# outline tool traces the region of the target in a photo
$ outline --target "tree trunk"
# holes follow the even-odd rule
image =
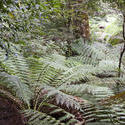
[[[73,13],[72,16],[73,14],[72,20],[72,24],[73,34],[74,34],[76,38],[80,38],[81,37],[86,40],[89,40],[90,36],[89,23],[89,19],[88,14],[84,6],[84,9],[83,6],[82,0],[79,0],[73,3],[72,4]]]
[[[118,66],[119,70],[118,75],[120,78],[121,74],[121,70],[122,58],[125,51],[125,13],[123,13],[123,33],[124,45],[123,49],[120,54],[119,63],[119,68]]]

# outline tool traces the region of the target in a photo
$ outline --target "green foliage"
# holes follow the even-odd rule
[[[93,119],[96,119],[101,122],[105,120],[106,121],[110,121],[114,117],[109,117],[113,112],[113,111],[108,112],[104,111],[106,106],[101,107],[97,102],[101,100],[114,95],[115,91],[114,91],[117,86],[117,79],[116,81],[117,73],[117,68],[118,64],[117,61],[118,57],[113,58],[115,53],[113,48],[111,52],[110,49],[102,44],[95,43],[91,45],[83,44],[81,40],[79,43],[73,43],[73,46],[76,52],[83,58],[82,62],[79,60],[75,60],[75,58],[70,57],[67,59],[63,56],[56,54],[47,57],[39,58],[29,57],[25,57],[21,54],[17,54],[16,56],[12,55],[6,60],[4,60],[5,54],[5,50],[1,52],[1,57],[3,57],[3,61],[2,59],[0,63],[4,65],[3,69],[9,73],[16,76],[9,75],[6,73],[1,72],[1,86],[5,86],[4,87],[12,90],[12,95],[16,95],[16,97],[24,101],[23,104],[25,114],[28,119],[29,124],[45,123],[46,124],[52,123],[57,124],[68,124],[68,122],[78,123],[80,122],[74,114],[75,113],[68,111],[72,109],[76,112],[80,112],[83,116],[82,120],[86,119],[86,122],[90,122]],[[52,114],[61,114],[61,112],[66,115],[61,115],[60,118],[54,117],[56,116]],[[76,95],[82,98],[80,101],[75,98]],[[105,48],[108,52],[109,55],[105,56]],[[114,108],[114,105],[110,107],[112,111]],[[87,57],[91,59],[88,63]],[[55,106],[57,108],[52,108],[51,105]],[[90,119],[90,115],[93,115],[92,119]],[[26,104],[24,103],[28,103],[28,110]],[[69,120],[65,122],[64,118]],[[122,69],[123,74],[125,69]],[[8,94],[4,94],[7,96],[8,98]],[[98,105],[98,107],[92,107]],[[89,108],[91,112],[89,114]],[[91,58],[90,57],[89,53],[91,54]],[[45,104],[47,106],[45,109]],[[19,81],[18,76],[20,79]],[[112,82],[112,84],[109,83]]]
[[[46,125],[52,125],[53,124],[58,125],[62,125],[64,124],[60,123],[59,119],[58,121],[52,117],[44,113],[29,109],[30,110],[25,110],[23,113],[28,117],[30,117],[29,121],[28,119],[28,124],[31,125],[39,125],[37,124],[41,125],[45,124]]]
[[[100,10],[96,13],[100,13],[101,15],[97,14],[95,18],[95,16],[90,19],[91,35],[92,40],[102,42],[107,42],[112,44],[113,45],[117,44],[123,41],[122,36],[122,25],[124,24],[120,22],[123,22],[122,15],[122,13],[118,10],[114,10],[114,8],[110,3],[106,3],[100,2],[101,6],[100,4]],[[115,39],[119,39],[119,35],[121,39],[116,42],[115,43]]]
[[[1,72],[0,75],[0,85],[3,86],[7,87],[7,88],[11,89],[12,92],[15,93],[16,97],[20,98],[22,100],[29,105],[32,95],[32,93],[28,86],[25,84],[21,83],[18,77],[9,75],[3,72]]]
[[[125,74],[124,63],[122,64],[121,71],[123,78],[118,78],[118,72],[119,54],[120,50],[118,45],[113,47],[108,44],[95,42],[89,43],[84,43],[82,39],[74,40],[71,24],[68,24],[69,18],[72,20],[74,9],[67,8],[68,2],[63,0],[48,0],[44,1],[36,0],[29,0],[27,1],[4,1],[1,3],[0,16],[0,68],[0,95],[11,100],[19,106],[22,114],[26,119],[26,124],[33,125],[38,125],[42,124],[49,125],[84,125],[85,123],[94,125],[95,123],[98,124],[109,123],[121,125],[125,123],[124,112],[124,83],[125,81],[124,76]],[[117,22],[114,21],[106,27],[104,33],[109,33],[103,37],[109,42],[110,37],[117,35],[121,31],[121,27],[116,26]],[[102,11],[102,9],[97,7],[98,1],[95,0],[95,4],[90,2],[83,2],[85,11],[91,6],[89,13],[95,9]],[[70,48],[73,54],[68,57],[64,56],[67,49],[66,41],[70,42]],[[98,23],[92,26],[93,32],[97,31]],[[76,7],[78,8],[75,3],[71,3]],[[119,1],[120,5],[124,1]],[[81,11],[82,6],[79,6]],[[115,29],[111,29],[112,26]],[[123,119],[120,119],[121,115]]]

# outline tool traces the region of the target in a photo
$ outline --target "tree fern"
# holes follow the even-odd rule
[[[86,44],[83,48],[78,54],[83,57],[82,61],[71,58],[73,57],[67,58],[57,54],[53,54],[52,56],[42,57],[37,58],[31,57],[24,57],[23,54],[19,54],[17,50],[14,51],[17,52],[17,55],[11,55],[6,61],[4,58],[4,51],[1,51],[1,63],[0,84],[4,87],[12,91],[10,91],[13,96],[9,96],[7,92],[1,90],[1,93],[9,98],[13,99],[11,100],[17,99],[16,103],[19,103],[19,100],[23,101],[25,110],[24,113],[28,120],[27,123],[32,125],[37,124],[83,124],[96,121],[100,121],[100,123],[107,122],[120,123],[124,122],[124,117],[121,121],[119,116],[125,113],[120,114],[118,110],[114,109],[116,105],[113,100],[109,108],[106,106],[99,103],[102,100],[115,96],[115,90],[119,82],[124,83],[124,77],[122,80],[117,78],[117,72],[118,58],[112,58],[113,54],[109,56],[106,56],[105,49],[101,50],[93,45],[91,46]],[[120,112],[124,107],[119,108]],[[124,74],[124,69],[122,66],[122,71]],[[16,99],[12,97],[16,95]],[[48,105],[45,109],[45,104]],[[26,105],[26,104],[28,104],[28,110]],[[77,97],[78,95],[82,100]],[[100,53],[96,52],[100,50]],[[14,75],[8,75],[12,73]],[[119,101],[125,101],[123,99]],[[55,116],[61,114],[61,116]],[[87,55],[88,52],[90,55]],[[97,53],[101,55],[97,55]],[[92,57],[88,57],[91,55]],[[6,73],[4,72],[9,71]],[[53,107],[50,106],[53,105]]]

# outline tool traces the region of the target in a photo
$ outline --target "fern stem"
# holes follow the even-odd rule
[[[47,71],[45,69],[50,65],[46,65],[43,70],[42,69],[38,77],[37,82],[41,81],[40,80],[41,75],[45,72]]]
[[[38,111],[39,111],[41,106],[42,106],[45,101],[47,101],[48,97],[47,95],[46,99],[45,97],[43,101],[42,101],[38,107]]]
[[[34,110],[36,110],[39,98],[39,95],[40,89],[37,95],[34,107]]]

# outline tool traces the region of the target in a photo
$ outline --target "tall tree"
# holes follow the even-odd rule
[[[90,38],[89,23],[89,17],[87,11],[87,7],[84,3],[83,0],[78,0],[76,1],[70,0],[67,1],[69,12],[70,10],[70,25],[72,32],[75,37],[75,38],[79,38],[81,37],[85,39],[89,39]]]

